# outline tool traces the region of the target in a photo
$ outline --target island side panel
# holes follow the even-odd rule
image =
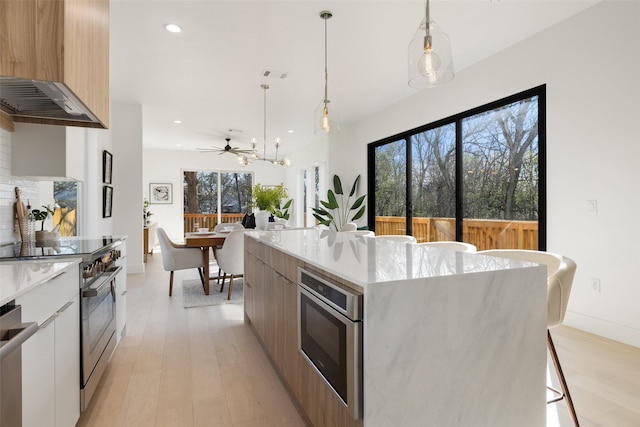
[[[399,283],[382,283],[367,287],[365,294],[364,345],[364,420],[367,427],[434,425],[439,426],[540,426],[546,423],[546,272],[544,266],[439,277]]]

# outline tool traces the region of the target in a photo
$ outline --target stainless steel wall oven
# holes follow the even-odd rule
[[[316,273],[298,268],[298,324],[299,350],[343,402],[354,419],[359,419],[362,415],[362,295]]]
[[[112,353],[116,344],[116,276],[122,267],[116,266],[114,261],[120,257],[120,251],[116,249],[108,251],[92,261],[81,264],[81,343],[81,411],[86,409]]]

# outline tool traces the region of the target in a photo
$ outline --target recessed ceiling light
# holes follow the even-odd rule
[[[176,124],[182,124],[182,121],[180,120],[174,120],[173,123]]]
[[[168,23],[164,25],[164,28],[168,31],[172,33],[178,33],[182,32],[182,29],[179,25],[171,23]]]
[[[294,133],[294,130],[288,130],[287,132],[291,134],[292,133]]]
[[[177,143],[179,144],[176,144],[177,147],[181,147],[181,144]]]

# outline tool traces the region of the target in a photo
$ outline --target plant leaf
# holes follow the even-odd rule
[[[362,217],[363,216],[366,209],[366,206],[362,206],[361,208],[351,220],[352,221],[354,221]]]
[[[349,197],[351,197],[356,193],[358,185],[361,175],[358,175],[356,179],[355,180],[350,192]]]
[[[293,201],[293,199],[290,199],[290,200],[286,202],[284,206],[282,207],[283,211],[284,209],[288,209],[291,205]]]
[[[364,195],[362,196],[356,200],[350,209],[350,210],[354,210],[359,208],[362,204],[366,196],[367,195]]]
[[[334,185],[335,193],[341,195],[343,194],[343,191],[341,181],[338,175],[334,175],[333,181]]]
[[[325,206],[329,209],[337,209],[339,206],[337,202],[336,198],[333,192],[334,191],[328,190],[328,194],[327,194],[329,202],[329,206]],[[343,193],[339,193],[337,194],[341,194]]]
[[[312,210],[316,213],[320,215],[327,215],[328,213],[327,211],[321,208],[312,208]]]

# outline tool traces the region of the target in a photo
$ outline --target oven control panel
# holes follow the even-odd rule
[[[348,290],[344,287],[336,283],[331,282],[326,278],[298,267],[298,277],[299,285],[304,287],[321,299],[332,306],[352,320],[362,320],[362,295],[354,291]]]

